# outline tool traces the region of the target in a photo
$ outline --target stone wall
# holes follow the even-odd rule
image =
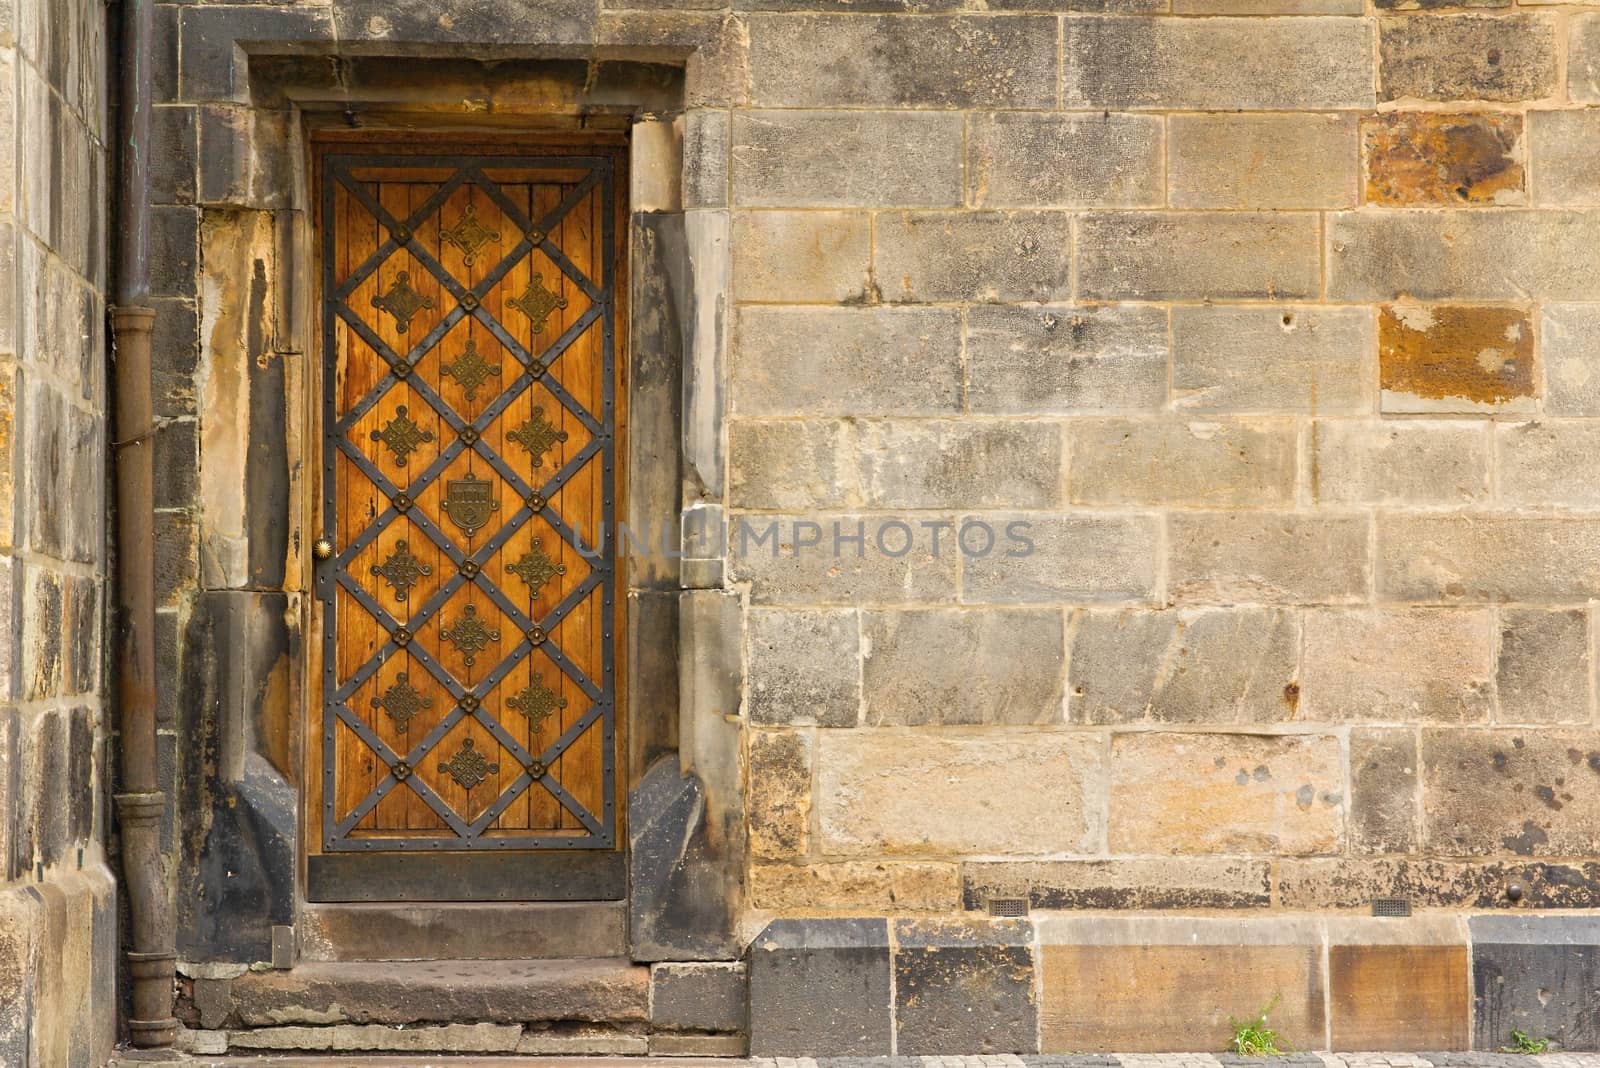
[[[107,557],[105,288],[106,284],[107,64],[104,6],[97,0],[0,0],[0,1061],[8,1065],[101,1065],[115,1036],[116,896],[106,857],[106,674],[103,655],[109,566]]]

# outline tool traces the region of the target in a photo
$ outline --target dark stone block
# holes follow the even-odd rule
[[[198,318],[193,304],[188,301],[173,299],[152,300],[156,315],[152,339],[153,402],[156,416],[164,418],[178,418],[195,415],[196,410],[194,375],[198,366]]]
[[[154,574],[157,609],[175,607],[198,583],[198,530],[194,513],[186,510],[157,512],[155,521]]]
[[[1472,959],[1474,986],[1474,1046],[1484,1050],[1497,1050],[1511,1043],[1510,1032],[1515,1028],[1537,1038],[1547,1038],[1563,1051],[1600,1049],[1600,917],[1518,916],[1475,916],[1469,921],[1473,944]]]
[[[1270,905],[1270,864],[1242,859],[1229,865],[1227,885],[1204,877],[1193,879],[1183,865],[1173,865],[1169,883],[1163,883],[1138,862],[1076,860],[1072,861],[999,861],[963,863],[961,870],[964,909],[983,910],[989,898],[1026,897],[1032,909],[1059,910],[1096,909],[1231,909],[1264,908]]]
[[[180,673],[182,654],[179,615],[176,611],[156,612],[154,637],[155,647],[157,693],[163,697],[157,703],[156,713],[158,728],[171,728],[176,720],[177,697],[182,693]]]
[[[742,963],[670,963],[657,965],[651,972],[651,1022],[656,1029],[715,1032],[742,1032],[746,1029],[748,990],[745,968]]]
[[[54,864],[65,855],[69,839],[70,820],[63,802],[66,794],[69,762],[68,743],[68,729],[63,712],[49,711],[40,716],[35,726],[35,742],[38,753],[35,815],[37,862],[46,865]]]
[[[155,481],[154,485],[155,505],[158,509],[183,509],[192,507],[196,504],[198,467],[198,427],[196,422],[187,420],[165,424],[155,436]]]
[[[1035,992],[1031,926],[1025,921],[933,921],[897,920],[894,962],[897,1050],[901,1053],[922,1055],[1037,1052],[1038,1048],[1038,1009]]]
[[[182,98],[187,101],[202,102],[240,100],[244,91],[241,70],[236,67],[236,59],[248,53],[274,54],[297,51],[297,47],[316,42],[331,42],[334,38],[333,27],[326,8],[254,7],[250,8],[201,6],[184,9],[181,18],[181,49],[179,58]]]
[[[81,843],[93,836],[97,797],[94,769],[95,733],[92,709],[78,708],[71,711],[68,728],[66,789],[67,835],[72,842]]]
[[[22,659],[19,666],[23,673],[23,696],[29,700],[57,695],[60,688],[62,654],[63,598],[60,575],[53,571],[29,564],[18,577],[22,579],[22,633],[20,647]]]
[[[154,101],[159,104],[176,100],[178,96],[179,58],[179,19],[181,8],[174,4],[156,4],[153,11],[152,40],[152,91]],[[113,55],[120,55],[120,19],[110,19],[110,30],[112,38]]]
[[[63,677],[64,688],[69,695],[89,694],[101,688],[100,638],[102,623],[99,612],[99,584],[95,579],[69,576],[65,580],[65,624],[66,656]]]
[[[0,817],[9,819],[9,850],[6,859],[7,880],[17,880],[31,873],[33,863],[34,841],[33,813],[34,805],[31,777],[34,749],[30,733],[24,726],[20,714],[13,710],[0,712],[0,746],[8,756],[6,764],[7,783],[5,793],[8,803]]]
[[[288,598],[281,593],[206,592],[197,599],[187,632],[180,711],[181,777],[178,788],[183,824],[179,860],[178,951],[185,959],[248,962],[271,960],[272,926],[293,923],[297,821],[297,792],[286,775],[289,755],[270,743],[288,737],[288,723],[296,704],[292,688],[274,682],[286,678],[299,653],[298,635],[288,626]]]
[[[657,760],[630,795],[629,811],[635,815],[630,824],[630,953],[635,961],[733,959],[740,951],[734,927],[734,912],[741,896],[740,869],[742,857],[723,856],[706,833],[704,791],[697,777],[680,775],[676,754]]]
[[[195,274],[198,255],[198,216],[194,209],[186,207],[154,207],[151,214],[150,253],[149,258],[150,288],[153,296],[194,297],[196,290]]]
[[[753,1056],[887,1055],[890,1051],[890,954],[886,919],[786,919],[772,922],[750,947],[750,1051]]]
[[[449,19],[441,19],[437,0],[342,0],[334,14],[339,41],[378,40],[414,43],[456,43],[482,45],[587,43],[593,40],[599,11],[596,0],[550,0],[539,5],[537,19],[528,18],[526,0],[478,0],[452,8]]]
[[[192,105],[157,106],[152,112],[151,149],[151,203],[166,205],[181,205],[193,203],[196,193],[196,155],[197,151],[196,110]]]
[[[249,439],[246,461],[250,475],[246,483],[246,530],[248,541],[249,585],[257,589],[283,589],[287,575],[290,517],[288,423],[284,359],[278,356],[265,354],[249,362]],[[252,301],[265,301],[266,288],[262,268],[258,262],[258,283],[250,289]],[[258,316],[253,308],[249,322],[267,322],[264,303]],[[264,352],[267,343],[263,338],[260,350],[252,346],[252,351]]]

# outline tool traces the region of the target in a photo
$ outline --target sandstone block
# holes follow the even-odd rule
[[[1487,497],[1490,454],[1489,437],[1485,427],[1471,423],[1434,421],[1388,421],[1382,422],[1319,420],[1313,425],[1310,444],[1313,499],[1319,502],[1350,504],[1464,504]]]
[[[1208,110],[1326,110],[1368,107],[1373,103],[1373,65],[1369,25],[1362,19],[1341,18],[1225,19],[1141,19],[1085,17],[1064,20],[1063,102],[1069,108]]]
[[[1452,8],[1503,8],[1512,6],[1512,0],[1374,0],[1374,7],[1380,11],[1431,11]]]
[[[1590,508],[1600,503],[1600,456],[1593,451],[1600,446],[1600,424],[1585,422],[1530,422],[1497,425],[1495,437],[1499,474],[1498,484],[1501,498],[1509,504]]]
[[[749,736],[748,769],[750,786],[747,818],[751,853],[759,857],[783,859],[805,853],[809,845],[809,816],[811,809],[812,742],[809,734],[792,731],[752,731]]]
[[[1600,524],[1588,517],[1527,516],[1497,513],[1465,515],[1379,515],[1377,522],[1377,591],[1382,599],[1429,602],[1510,601],[1570,603],[1600,596]]]
[[[1424,845],[1435,855],[1474,856],[1513,853],[1523,856],[1590,856],[1600,847],[1600,750],[1592,731],[1543,729],[1533,730],[1423,730],[1422,739]]]
[[[840,111],[737,111],[731,120],[733,204],[743,207],[932,207],[960,205],[962,198],[962,124],[959,116],[931,113]],[[857,54],[857,44],[847,54]]]
[[[1328,297],[1334,301],[1379,302],[1399,299],[1516,301],[1591,299],[1593,290],[1590,280],[1600,274],[1600,212],[1509,209],[1489,212],[1372,212],[1338,213],[1328,216],[1329,258]]]
[[[1417,815],[1419,765],[1415,733],[1411,729],[1357,728],[1350,733],[1351,796],[1350,823],[1351,844],[1355,852],[1367,854],[1402,854],[1416,852],[1419,838]]]
[[[1110,212],[1086,215],[1079,225],[1079,291],[1084,298],[1106,300],[1174,300],[1293,299],[1314,296],[1320,291],[1319,224],[1313,214]]]
[[[1266,723],[1294,719],[1299,691],[1297,676],[1301,628],[1296,614],[1280,609],[1254,608],[1093,611],[1078,613],[1070,630],[1069,719],[1073,723],[1106,724],[1162,722]]]
[[[967,181],[970,203],[976,207],[1121,206],[1155,206],[1161,204],[1162,162],[1162,127],[1159,118],[1127,114],[1072,115],[1019,112],[999,112],[972,116],[968,126]]]
[[[1382,309],[1379,318],[1379,371],[1382,411],[1390,413],[1450,412],[1455,413],[1531,411],[1535,398],[1533,325],[1529,313],[1517,308],[1458,305],[1395,305]]]
[[[744,1031],[747,1023],[747,979],[744,962],[705,962],[701,963],[660,963],[651,967],[651,1022],[654,1027],[694,1031]]]
[[[1600,112],[1590,109],[1570,111],[1531,111],[1528,116],[1533,185],[1532,194],[1535,203],[1555,206],[1600,204],[1600,175],[1592,165],[1592,154],[1586,149],[1600,139]]]
[[[865,612],[862,622],[862,681],[864,717],[867,724],[904,726],[998,724],[1024,725],[1062,722],[1063,614],[1057,609],[994,610],[930,609],[911,611]]]
[[[1376,344],[1373,314],[1366,309],[1289,306],[1274,308],[1204,305],[1174,307],[1172,325],[1174,349],[1173,383],[1176,408],[1207,412],[1300,412],[1339,414],[1370,411],[1372,391],[1371,354]]]
[[[842,15],[761,15],[749,17],[750,93],[757,106],[786,108],[843,107],[1046,109],[1056,106],[1057,19],[1049,16],[928,16],[908,20],[899,15]],[[819,65],[817,56],[834,56],[836,61]]]
[[[1551,1040],[1556,1049],[1588,1050],[1600,1043],[1600,1021],[1596,1015],[1592,991],[1600,987],[1600,936],[1592,917],[1520,916],[1478,916],[1469,918],[1472,942],[1474,1046],[1483,1049],[1496,1048],[1514,1028]]]
[[[1572,100],[1588,103],[1600,102],[1600,13],[1579,13],[1569,21],[1568,92]]]
[[[843,506],[853,497],[854,477],[844,424],[835,421],[813,420],[733,420],[728,427],[729,503],[740,508],[797,508]]]
[[[1366,174],[1366,202],[1391,207],[1475,204],[1518,204],[1526,202],[1521,115],[1490,112],[1477,113],[1391,112],[1362,117],[1361,128]]]
[[[1470,1014],[1467,949],[1464,936],[1457,934],[1458,944],[1387,944],[1329,945],[1329,1002],[1331,1010],[1330,1031],[1335,1049],[1440,1050],[1465,1048],[1469,1041],[1468,1025]]]
[[[750,1053],[755,1056],[886,1056],[891,1048],[891,951],[885,919],[782,919],[772,922],[752,944],[749,953],[750,991]]]
[[[1172,207],[1222,209],[1351,207],[1358,201],[1358,154],[1355,116],[1346,114],[1193,114],[1172,116],[1168,162],[1169,201]]]
[[[965,518],[954,530],[959,539],[965,530],[967,550],[961,555],[962,599],[970,603],[1017,603],[1071,601],[1135,601],[1151,599],[1156,587],[1159,522],[1154,516],[1113,516],[1085,514],[1007,513]],[[979,556],[984,526],[996,534],[996,550]]]
[[[1457,609],[1315,609],[1307,613],[1302,686],[1302,718],[1312,721],[1486,722],[1492,706],[1496,633],[1491,612]]]
[[[1402,858],[1364,857],[1356,858],[1285,858],[1277,862],[1279,896],[1285,909],[1367,908],[1374,897],[1397,896],[1410,898],[1417,906],[1481,909],[1507,908],[1506,890],[1509,883],[1518,882],[1526,888],[1523,906],[1534,908],[1590,908],[1600,901],[1600,863],[1567,864],[1530,861],[1500,861],[1468,862]]]
[[[739,301],[847,303],[859,302],[870,289],[870,226],[867,214],[826,211],[764,211],[736,213],[732,224],[733,296]]]
[[[1487,15],[1461,14],[1421,18],[1403,17],[1379,20],[1379,38],[1381,99],[1522,101],[1544,98],[1556,89],[1557,57],[1556,19],[1544,14]]]
[[[1257,15],[1283,14],[1288,15],[1358,15],[1364,13],[1360,0],[1172,0],[1172,10],[1174,14]]]
[[[685,112],[682,133],[683,171],[681,179],[683,204],[686,209],[723,207],[727,205],[730,170],[730,113],[717,109],[697,108]]]
[[[967,399],[972,411],[1000,414],[1039,414],[1083,411],[1158,410],[1166,398],[1168,333],[1167,314],[1163,309],[1139,306],[1076,307],[1065,305],[1026,307],[1011,305],[979,305],[968,309],[966,321]]]
[[[517,1055],[527,1057],[603,1057],[636,1056],[648,1052],[649,1044],[646,1035],[600,1027],[581,1027],[573,1030],[531,1029],[524,1032],[516,1047]]]
[[[940,308],[785,308],[746,307],[739,310],[731,365],[731,405],[741,414],[929,414],[959,410],[961,375],[961,325],[958,311]]]
[[[1546,304],[1543,309],[1540,337],[1546,383],[1546,412],[1558,416],[1600,416],[1600,307],[1587,304]]]
[[[885,214],[877,217],[873,272],[886,300],[898,302],[972,301],[976,302],[1045,301],[1069,296],[1071,255],[1070,217],[1060,212],[1007,212],[911,213]]]
[[[1198,513],[1171,515],[1168,519],[1169,595],[1179,599],[1228,602],[1257,601],[1284,603],[1352,602],[1366,599],[1371,569],[1367,551],[1368,520],[1363,516],[1336,514],[1300,515],[1281,513]]]
[[[845,861],[802,865],[754,865],[749,872],[751,898],[754,907],[775,910],[856,910],[869,912],[950,911],[957,907],[961,893],[957,864],[905,861]]]
[[[1269,865],[1262,861],[1187,856],[1180,858],[1127,858],[1112,860],[997,861],[965,862],[961,867],[963,905],[969,909],[982,909],[989,897],[1020,897],[1028,899],[1033,908],[1052,910],[1089,909],[1228,909],[1265,907],[1270,903]]]
[[[920,920],[896,920],[894,953],[897,1053],[901,1056],[934,1056],[956,1048],[979,1054],[1037,1052],[1038,1022],[1034,979],[1033,930],[1028,921]]]
[[[736,515],[729,523],[730,574],[735,581],[752,583],[752,601],[758,604],[793,604],[808,605],[954,601],[959,556],[948,532],[956,528],[952,518],[933,515],[912,520],[843,514]],[[908,547],[905,526],[911,527]]]
[[[752,722],[767,724],[816,724],[824,726],[853,726],[857,723],[860,701],[860,636],[857,616],[853,610],[821,610],[809,611],[767,609],[751,611],[747,616],[748,666],[747,712]]]
[[[1498,722],[1504,724],[1545,723],[1589,723],[1589,686],[1593,673],[1587,614],[1583,609],[1552,610],[1526,609],[1503,609],[1501,615],[1497,686],[1499,701]]]
[[[1270,853],[1298,855],[1337,851],[1343,846],[1346,803],[1340,739],[1330,735],[1275,736],[1223,734],[1136,733],[1114,735],[1108,769],[1109,789],[1108,837],[1111,852],[1174,854],[1201,853]]]
[[[821,732],[817,744],[818,783],[816,800],[821,849],[830,854],[876,856],[901,853],[961,855],[1071,853],[1092,849],[1100,817],[1096,797],[1102,769],[1101,742],[1092,736],[990,727],[978,732],[862,730]]]
[[[1227,507],[1287,505],[1293,502],[1296,476],[1296,428],[1290,420],[1232,420],[1225,422],[1111,419],[1074,421],[1068,428],[1069,453],[1068,492],[1072,505],[1185,505]]]
[[[1062,461],[1062,436],[1056,424],[1040,421],[940,420],[883,420],[858,424],[858,459],[863,499],[870,506],[884,508],[1047,508],[1059,502]]]

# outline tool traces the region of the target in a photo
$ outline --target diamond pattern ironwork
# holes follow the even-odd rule
[[[469,338],[463,352],[452,362],[441,366],[442,372],[456,379],[463,389],[467,400],[471,402],[476,400],[478,388],[491,377],[499,377],[501,373],[501,364],[488,362],[478,350],[475,339]]]
[[[602,675],[592,681],[547,633],[598,590],[606,618],[614,605],[613,549],[590,561],[591,573],[540,619],[533,619],[480,571],[535,514],[543,514],[560,538],[579,549],[575,534],[555,512],[544,512],[548,497],[592,462],[602,462],[608,496],[614,462],[609,428],[614,360],[612,321],[613,247],[603,243],[598,285],[579,270],[550,236],[568,213],[603,185],[602,204],[613,203],[613,173],[605,157],[586,157],[580,168],[549,159],[539,166],[587,171],[553,210],[531,219],[486,176],[485,166],[504,167],[504,158],[375,157],[325,156],[326,173],[393,238],[341,281],[332,272],[336,226],[325,229],[324,286],[325,340],[331,340],[336,323],[357,336],[387,365],[388,374],[328,426],[327,449],[348,459],[392,505],[338,557],[344,567],[400,515],[408,515],[429,487],[442,480],[441,512],[472,539],[501,511],[489,478],[444,479],[445,470],[468,448],[490,464],[518,505],[501,528],[469,554],[455,545],[422,509],[415,510],[415,527],[438,547],[449,566],[439,588],[400,626],[367,591],[341,572],[336,584],[319,584],[324,616],[327,739],[336,721],[355,733],[389,770],[389,776],[353,808],[337,813],[331,791],[324,796],[325,847],[330,851],[372,849],[374,840],[350,836],[394,783],[405,781],[449,830],[382,839],[384,850],[481,849],[514,844],[484,832],[535,780],[583,827],[583,834],[517,838],[516,848],[611,848],[615,835],[612,805],[591,813],[550,773],[562,753],[593,728],[602,731],[604,796],[614,791],[614,704],[609,643],[602,648]],[[407,646],[467,582],[490,599],[522,638],[469,689],[436,660],[418,651],[415,662],[436,678],[454,709],[407,752],[394,752],[346,703],[397,649]],[[481,299],[536,247],[591,301],[585,311],[560,331],[538,358],[499,324]],[[416,477],[398,485],[342,436],[402,378],[439,414],[447,431],[437,457]],[[542,752],[529,752],[481,703],[536,646],[592,704]],[[469,823],[413,772],[463,717],[471,717],[493,736],[523,773]],[[401,245],[456,303],[409,348],[398,352],[349,308],[350,298]],[[537,379],[593,438],[540,483],[532,483],[492,447],[484,433]],[[482,190],[499,210],[502,226],[523,239],[474,283],[455,279],[414,234],[465,184]],[[422,358],[465,316],[487,329],[510,356],[496,367],[515,376],[472,420],[455,414],[417,370]],[[451,175],[423,205],[401,220],[391,216],[366,183],[350,177],[351,165],[376,166],[449,166]],[[390,639],[342,683],[335,674],[335,586],[356,599],[386,630]],[[592,414],[568,390],[552,366],[564,350],[602,323],[602,412]],[[468,667],[499,635],[470,603],[438,634],[455,646]],[[395,333],[405,335],[419,311],[434,308],[435,300],[416,291],[409,272],[399,272],[389,290],[370,302],[395,319]],[[529,320],[533,337],[545,333],[551,314],[569,304],[536,274],[521,295],[505,302]],[[533,732],[567,703],[538,681],[505,698],[504,704],[528,717]],[[474,206],[439,234],[471,263],[493,239]],[[499,770],[466,738],[460,750],[437,766],[470,790]],[[527,420],[508,436],[530,453],[532,469],[542,468],[545,453],[567,437],[538,412],[547,430]],[[371,703],[410,721],[419,713],[393,685]],[[475,399],[465,379],[479,374],[460,354],[447,371]],[[328,343],[326,381],[336,381],[336,346]],[[427,437],[399,449],[398,465],[432,436]],[[340,502],[325,495],[324,514],[333,517]],[[425,709],[433,704],[405,681]]]

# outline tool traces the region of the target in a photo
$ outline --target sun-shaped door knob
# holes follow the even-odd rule
[[[315,559],[319,561],[326,561],[332,558],[334,551],[334,547],[331,541],[325,538],[315,540],[312,550]]]

